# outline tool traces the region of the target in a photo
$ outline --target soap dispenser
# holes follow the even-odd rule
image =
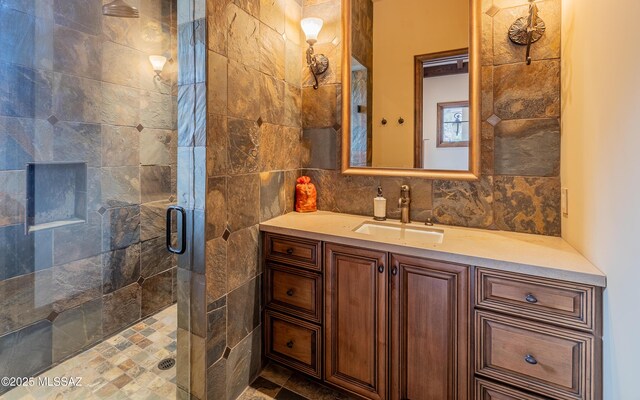
[[[378,186],[377,191],[377,197],[374,198],[374,220],[378,221],[382,221],[386,220],[386,200],[383,196],[382,190],[381,186]]]

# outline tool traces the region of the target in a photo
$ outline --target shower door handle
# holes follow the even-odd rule
[[[186,250],[186,232],[187,234],[186,225],[186,213],[184,208],[179,206],[168,206],[166,214],[166,247],[169,252],[176,254],[184,254]],[[180,215],[180,220],[179,218],[178,224],[181,228],[180,233],[180,249],[172,247],[172,217],[173,211]]]

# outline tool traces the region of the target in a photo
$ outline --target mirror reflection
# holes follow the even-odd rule
[[[469,171],[470,150],[469,45],[469,0],[351,0],[351,40],[351,122],[349,163],[351,167],[418,169],[450,171]]]

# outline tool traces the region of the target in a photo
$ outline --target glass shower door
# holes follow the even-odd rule
[[[139,11],[139,18],[124,18],[103,14],[103,0],[25,0],[0,3],[0,41],[4,56],[0,62],[0,376],[12,379],[0,383],[0,393],[44,395],[72,393],[88,399],[99,390],[135,390],[132,384],[153,374],[168,377],[176,371],[157,372],[158,362],[176,356],[177,338],[178,258],[165,249],[165,221],[167,208],[178,203],[178,181],[193,174],[193,164],[178,163],[178,1],[182,4],[191,0],[130,0]],[[48,387],[49,380],[36,381],[20,386],[22,377],[82,377],[81,386],[69,384]],[[168,60],[161,71],[155,71],[148,57],[163,56]]]

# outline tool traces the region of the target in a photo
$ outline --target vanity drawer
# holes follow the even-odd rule
[[[475,373],[556,399],[578,399],[591,400],[595,398],[593,383],[595,379],[593,364],[595,349],[595,340],[591,335],[490,313],[476,311],[476,358]]]
[[[478,268],[477,273],[477,307],[571,328],[594,331],[594,287],[572,283]]]
[[[547,398],[533,395],[493,382],[480,379],[476,379],[476,391],[475,400],[546,400]]]
[[[311,240],[295,238],[284,236],[275,235],[267,233],[265,236],[265,254],[267,259],[286,263],[314,270],[321,271],[321,265],[319,257],[320,253],[320,242]]]
[[[321,378],[321,367],[320,363],[321,347],[321,327],[301,320],[271,311],[267,310],[265,314],[266,336],[265,334],[266,352],[266,356],[283,364],[291,367],[297,370],[308,374],[317,378]]]
[[[267,307],[284,312],[319,323],[321,322],[322,310],[322,275],[310,272],[305,270],[267,262],[266,275],[266,303]]]

